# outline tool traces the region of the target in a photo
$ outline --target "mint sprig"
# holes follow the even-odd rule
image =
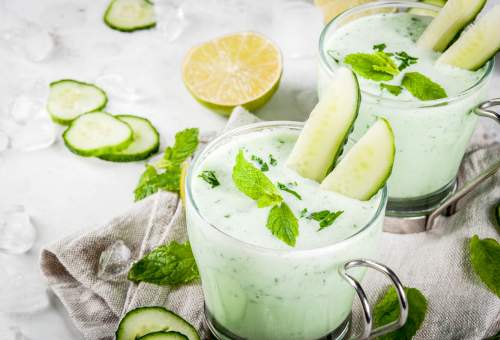
[[[188,283],[198,278],[199,274],[189,242],[183,244],[173,241],[166,245],[161,245],[146,255],[132,266],[128,273],[128,280],[135,282],[146,282],[159,285],[178,285]]]
[[[215,171],[211,170],[204,170],[197,176],[202,179],[210,185],[212,189],[213,188],[219,186],[220,184],[219,180],[217,179]]]
[[[380,83],[380,87],[383,91],[384,88],[386,90],[395,96],[398,96],[402,91],[403,89],[404,88],[398,85],[393,85],[384,83]]]
[[[312,219],[319,222],[320,228],[317,230],[320,231],[332,225],[335,220],[344,212],[342,211],[335,211],[324,210],[320,211],[311,213],[308,217],[308,219]]]
[[[500,245],[496,240],[491,238],[481,239],[476,235],[474,235],[469,242],[470,254],[470,258],[474,271],[488,288],[500,298]]]
[[[405,287],[404,290],[407,295],[409,312],[407,320],[403,327],[393,332],[378,337],[379,340],[402,340],[411,339],[416,333],[421,326],[425,318],[427,311],[427,301],[425,297],[418,289]],[[374,309],[373,316],[374,328],[387,324],[396,320],[399,318],[400,312],[397,294],[394,287],[390,287],[383,297],[379,300]]]
[[[347,55],[344,59],[344,63],[350,65],[357,74],[365,78],[377,81],[390,81],[395,75],[399,74],[399,70],[394,62],[387,53],[381,51],[377,51],[371,54],[365,53],[356,53]]]
[[[430,79],[424,75],[418,72],[409,72],[404,75],[402,82],[402,86],[408,90],[413,96],[423,101],[434,100],[448,97],[446,91],[438,84],[434,82]]]

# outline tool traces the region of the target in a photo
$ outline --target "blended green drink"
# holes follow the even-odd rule
[[[351,67],[358,76],[362,97],[359,115],[352,134],[352,139],[358,139],[377,117],[385,117],[390,123],[395,134],[396,154],[394,168],[388,183],[389,200],[388,213],[398,215],[418,215],[430,210],[452,191],[459,166],[477,122],[477,117],[472,111],[485,97],[492,68],[492,61],[473,71],[436,62],[443,53],[417,46],[417,41],[434,17],[417,15],[409,2],[393,2],[364,6],[353,9],[336,18],[325,28],[320,41],[319,97],[337,69],[343,65]],[[376,68],[366,69],[367,62]]]
[[[320,183],[303,177],[285,165],[302,129],[302,123],[275,122],[258,124],[232,131],[210,144],[194,162],[188,176],[186,205],[189,237],[200,272],[208,317],[219,338],[272,339],[315,339],[325,336],[340,327],[344,330],[347,326],[355,291],[339,274],[339,269],[346,261],[356,258],[370,258],[375,253],[381,233],[386,200],[384,187],[369,200],[362,201],[320,188]],[[235,184],[233,173],[237,157],[243,157],[266,176],[279,190],[281,196],[298,222],[298,235],[293,245],[275,236],[266,225],[270,208],[259,208],[255,201],[243,194]],[[353,275],[360,280],[365,270],[354,270]]]

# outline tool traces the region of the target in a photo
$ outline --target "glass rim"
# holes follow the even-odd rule
[[[209,153],[218,147],[220,142],[228,138],[244,133],[249,133],[256,129],[267,128],[278,128],[283,127],[300,130],[304,127],[304,123],[293,121],[269,121],[267,122],[262,122],[245,125],[225,132],[213,140],[199,153],[194,158],[189,167],[186,177],[185,187],[186,199],[186,210],[189,203],[192,206],[197,216],[203,220],[212,229],[218,233],[230,239],[234,242],[261,252],[279,255],[302,255],[325,251],[342,245],[359,235],[370,230],[370,226],[374,225],[381,214],[385,214],[385,208],[388,199],[387,188],[386,184],[381,190],[381,195],[380,202],[375,212],[368,222],[360,229],[348,237],[332,244],[315,248],[305,249],[298,249],[294,248],[286,249],[277,249],[256,245],[237,238],[220,229],[206,218],[200,211],[192,192],[192,186],[193,172],[197,167],[199,162]],[[348,140],[354,140],[350,137]]]
[[[329,32],[336,27],[338,21],[358,12],[366,10],[388,7],[415,8],[437,11],[441,9],[439,6],[418,2],[399,0],[393,0],[391,1],[376,1],[356,6],[341,13],[332,19],[322,30],[319,40],[320,67],[327,71],[330,76],[333,76],[334,69],[329,61],[329,56],[324,48],[326,41],[326,37]],[[381,97],[361,89],[362,97],[379,100],[380,102],[389,103],[398,106],[409,106],[417,108],[425,108],[437,106],[452,102],[457,101],[472,94],[486,82],[490,77],[494,68],[494,57],[487,62],[485,72],[475,84],[461,92],[453,96],[429,101],[415,101],[401,100],[394,98]]]

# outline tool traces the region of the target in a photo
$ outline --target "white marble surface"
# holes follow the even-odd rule
[[[184,7],[185,19],[164,28],[127,34],[111,30],[102,23],[102,15],[108,1],[62,0],[0,0],[0,119],[6,117],[14,99],[18,95],[34,96],[50,82],[62,78],[72,78],[92,82],[104,75],[118,75],[124,78],[123,85],[137,91],[141,98],[134,100],[119,95],[125,91],[109,86],[103,86],[109,95],[108,111],[114,113],[129,113],[143,115],[151,119],[160,131],[163,146],[170,142],[175,132],[186,127],[198,127],[205,132],[220,130],[226,119],[204,108],[191,98],[182,83],[180,69],[182,59],[189,47],[197,43],[224,33],[246,30],[253,30],[266,34],[278,43],[284,52],[284,72],[280,88],[269,104],[256,113],[263,119],[303,120],[314,103],[316,74],[315,43],[321,24],[320,15],[315,9],[306,7],[304,12],[286,12],[287,5],[280,2],[267,2],[256,5],[257,1],[223,0],[174,1]],[[25,255],[0,255],[0,274],[7,263],[22,261],[38,280],[38,253],[43,246],[71,233],[95,227],[126,210],[133,202],[133,191],[144,163],[117,164],[74,156],[65,148],[59,136],[62,129],[58,127],[58,136],[54,145],[42,150],[27,152],[8,150],[0,153],[0,209],[16,204],[23,204],[31,216],[38,232],[38,238],[33,249]],[[39,311],[26,314],[0,313],[0,339],[19,339],[8,330],[18,327],[28,339],[80,339],[81,335],[74,328],[57,299],[51,297],[49,306]],[[5,32],[24,29],[33,26],[37,32],[49,32],[54,39],[54,50],[42,61],[31,61],[12,45],[16,42],[6,39]],[[497,68],[490,91],[491,96],[500,97],[500,72]],[[491,131],[496,128],[492,123],[482,119],[481,124]],[[183,28],[178,38],[172,39],[179,27]],[[489,0],[489,6],[500,2]],[[0,295],[5,287],[0,284]]]

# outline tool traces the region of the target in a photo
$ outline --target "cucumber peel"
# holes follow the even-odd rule
[[[149,157],[158,151],[159,147],[159,133],[149,120],[145,118],[132,115],[115,115],[116,118],[128,124],[133,132],[133,142],[124,149],[111,153],[100,155],[99,158],[104,160],[116,162],[126,162],[143,160]]]
[[[124,32],[132,32],[138,30],[149,29],[156,26],[156,21],[154,9],[154,5],[147,0],[112,0],[106,10],[103,18],[106,25],[113,29]]]
[[[383,118],[379,118],[361,138],[347,153],[324,180],[321,184],[321,189],[337,192],[343,195],[360,200],[368,200],[376,194],[386,183],[391,173],[393,166],[395,154],[395,149],[394,134],[388,121]]]
[[[184,335],[178,332],[172,332],[174,331],[166,332],[161,331],[159,332],[155,332],[147,334],[137,339],[140,340],[188,340],[188,338]]]
[[[200,340],[200,337],[194,327],[178,315],[162,307],[156,306],[158,307],[140,307],[130,311],[123,317],[118,326],[116,333],[116,340],[135,340],[147,334],[158,332],[177,332],[182,334],[189,340]]]
[[[311,113],[287,161],[286,165],[302,176],[319,182],[324,179],[340,155],[348,136],[352,129],[358,113],[360,102],[360,92],[356,75],[350,70],[346,68],[340,68],[336,72],[331,83],[320,100]]]
[[[461,31],[470,23],[474,20],[486,3],[486,0],[449,0],[440,11],[439,13],[428,26],[417,41],[417,47],[424,49],[431,49],[438,52],[444,51]]]
[[[497,225],[500,229],[500,201],[499,201],[496,206],[494,212],[497,224]]]
[[[496,5],[476,22],[469,27],[438,59],[437,63],[447,64],[453,66],[473,71],[477,70],[481,67],[500,50],[500,5]]]
[[[50,89],[48,98],[47,109],[53,121],[63,125],[68,125],[76,118],[80,115],[85,113],[102,110],[106,105],[108,100],[106,93],[96,85],[71,79],[62,79],[49,84]]]
[[[81,115],[73,121],[63,134],[63,140],[68,149],[74,153],[85,157],[96,156],[112,153],[125,149],[133,140],[133,133],[128,124],[105,112],[89,112]]]

